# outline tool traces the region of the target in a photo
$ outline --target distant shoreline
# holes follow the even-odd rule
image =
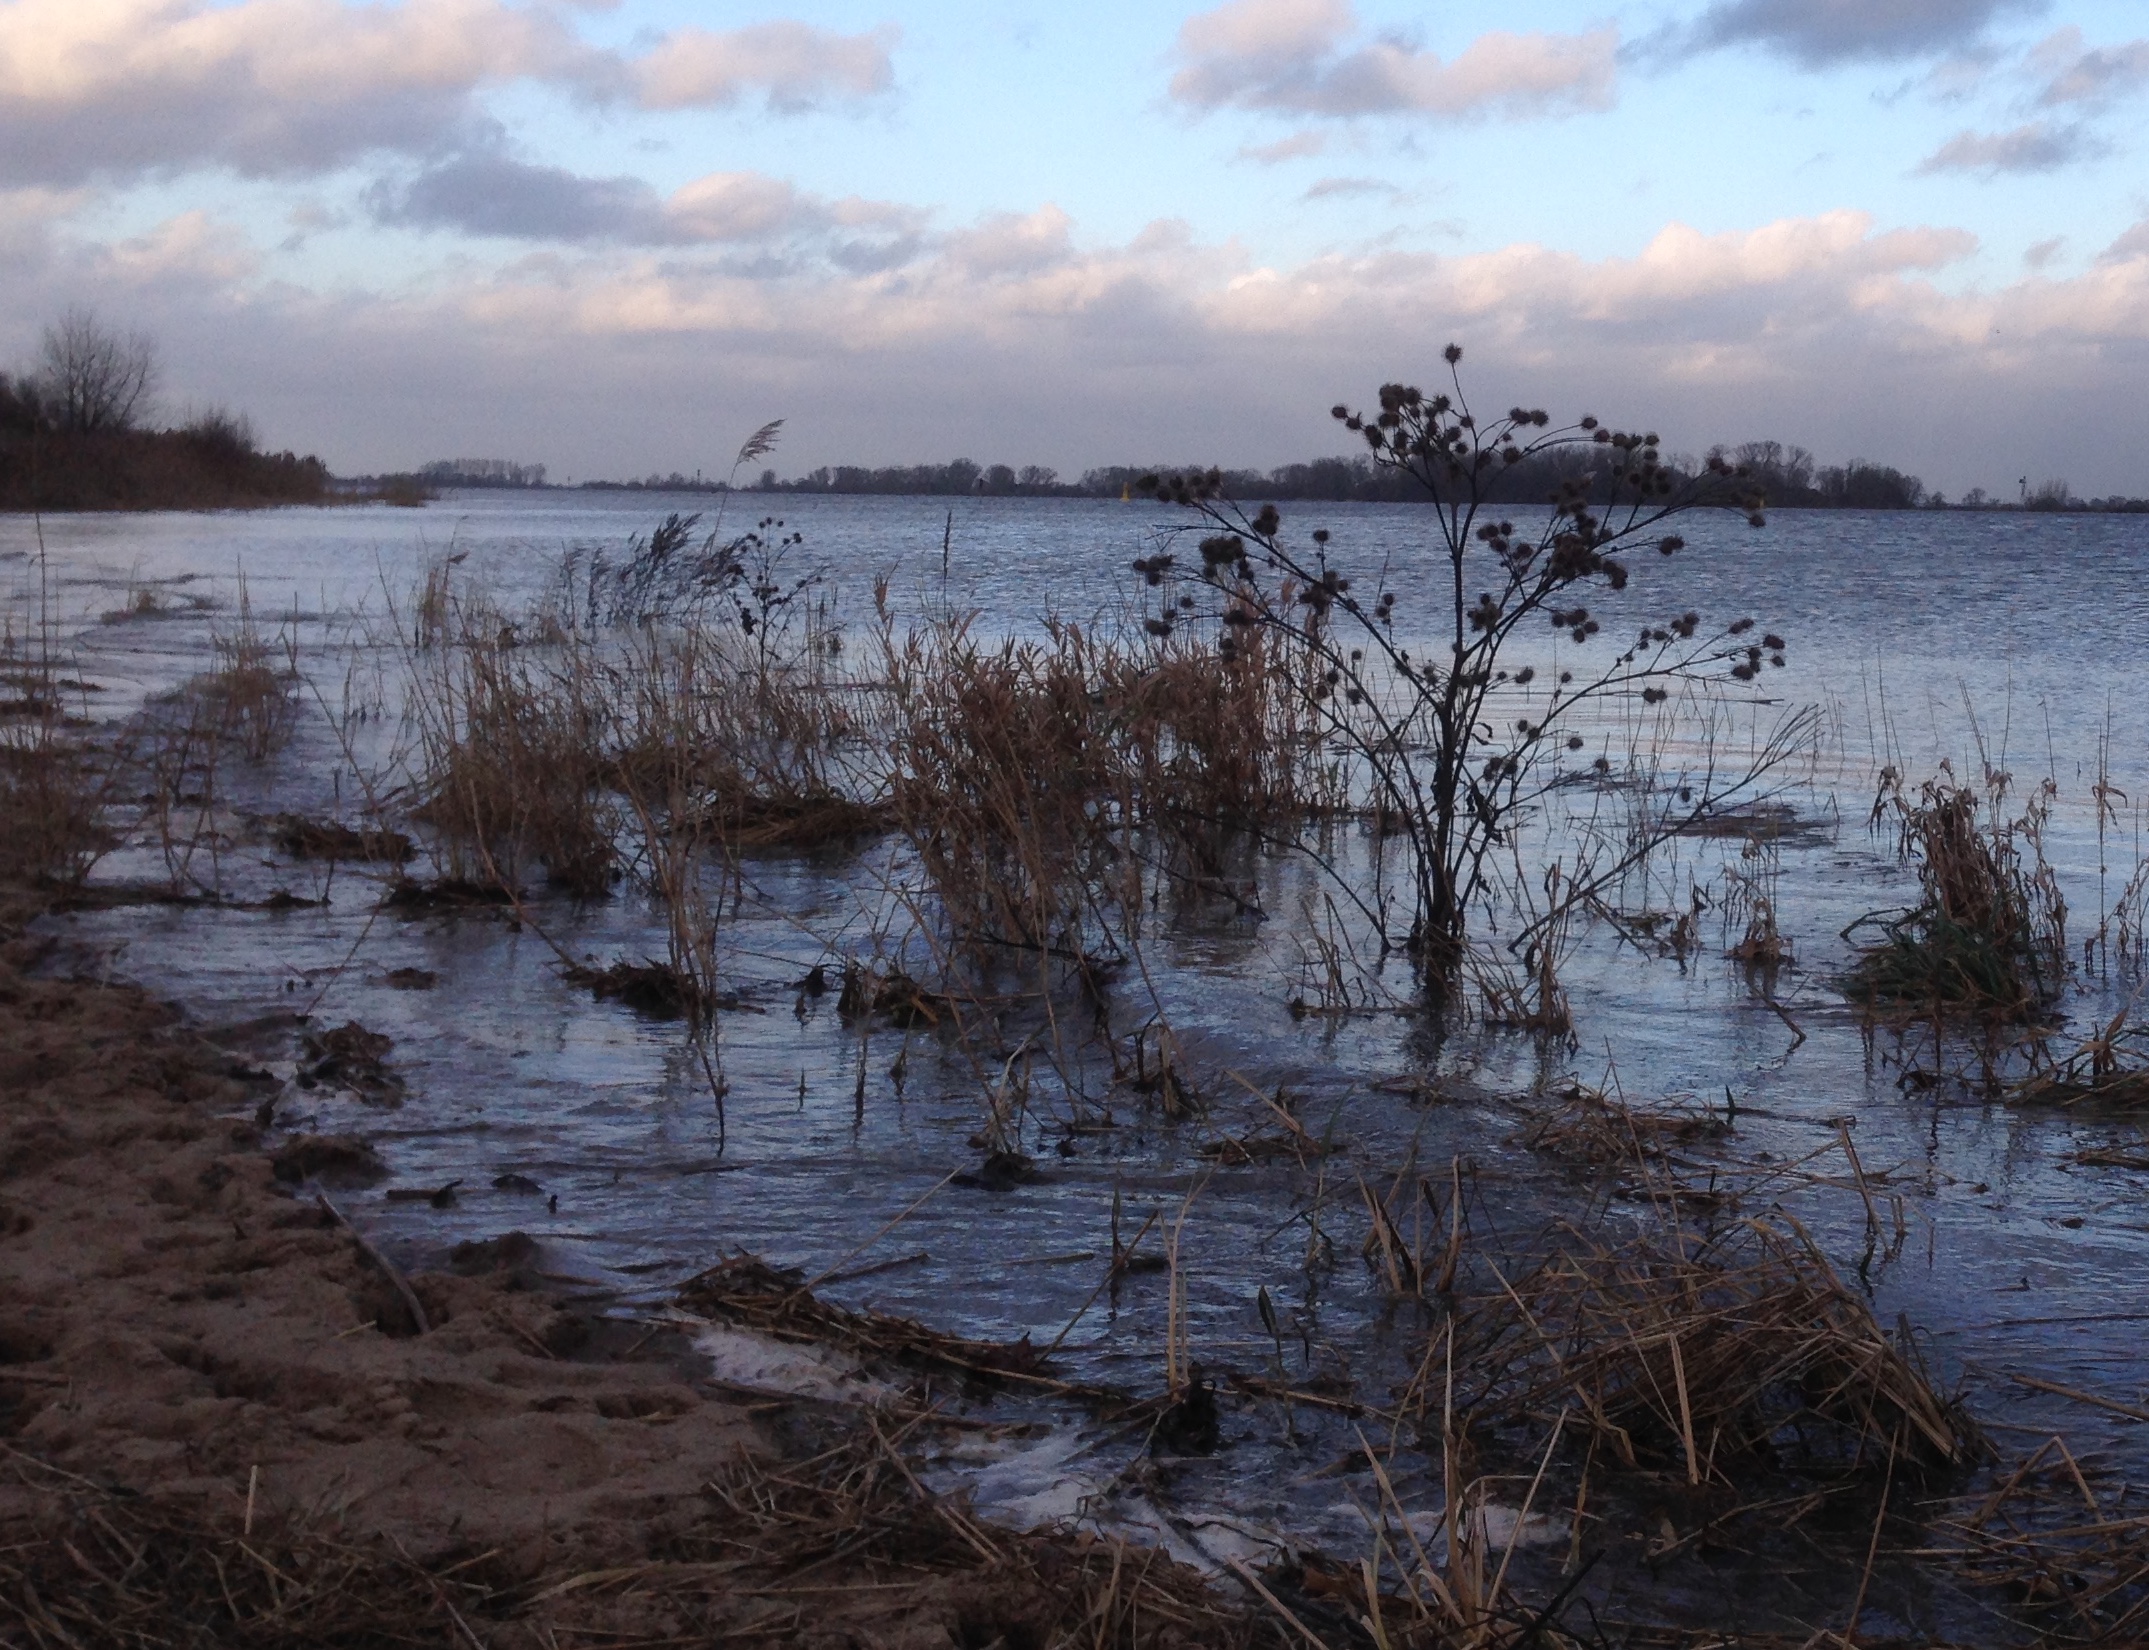
[[[971,499],[1118,500],[1120,488],[1089,488],[1077,484],[999,491],[972,489],[958,492],[926,487],[817,487],[801,482],[736,487],[684,478],[649,481],[594,480],[574,483],[509,484],[455,480],[426,482],[432,492],[537,493],[556,495],[596,492],[781,499],[804,497],[907,497],[943,499],[950,504]],[[2149,514],[2149,498],[2116,497],[2058,502],[1920,500],[1916,503],[1830,502],[1818,499],[1768,504],[1770,511],[1903,511],[1980,514],[2077,515]],[[1236,494],[1249,502],[1422,504],[1432,501],[1401,496],[1355,497],[1254,486]],[[338,478],[338,487],[382,487],[406,477]],[[348,493],[348,501],[379,500],[380,492]],[[1491,499],[1490,504],[1529,504],[1530,499]],[[1130,502],[1143,502],[1147,496],[1129,489]]]

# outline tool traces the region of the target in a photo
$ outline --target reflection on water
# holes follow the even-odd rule
[[[241,597],[267,622],[288,615],[319,700],[266,771],[231,770],[214,880],[236,901],[286,889],[320,908],[130,907],[55,919],[70,954],[174,996],[203,1024],[255,1023],[255,1046],[292,1069],[291,1013],[388,1033],[409,1101],[385,1111],[328,1087],[291,1091],[282,1125],[370,1135],[395,1173],[350,1212],[416,1262],[516,1226],[543,1240],[548,1272],[646,1304],[735,1247],[808,1270],[902,1260],[828,1291],[967,1336],[1057,1343],[1073,1376],[1143,1394],[1163,1386],[1168,1283],[1142,1272],[1100,1291],[1115,1232],[1178,1227],[1189,1352],[1208,1372],[1347,1380],[1377,1412],[1420,1380],[1438,1311],[1391,1297],[1362,1257],[1370,1203],[1404,1176],[1464,1192],[1487,1252],[1519,1255],[1557,1218],[1635,1225],[1648,1211],[1520,1138],[1559,1080],[1724,1115],[1731,1130],[1678,1148],[1688,1181],[1776,1172],[1758,1196],[1804,1220],[1888,1326],[1907,1318],[1942,1380],[1962,1383],[2009,1453],[2049,1428],[2132,1477],[2148,1463],[2131,1421],[2012,1381],[2018,1373],[2138,1408],[2145,1170],[2076,1163],[2085,1150],[2137,1141],[2132,1123],[2010,1111],[1957,1084],[1912,1078],[1893,1039],[1867,1033],[1836,990],[1850,921],[1909,893],[1891,841],[1864,827],[1878,769],[2055,781],[2060,801],[2044,844],[2069,899],[2077,946],[2138,861],[2140,804],[2097,815],[2089,790],[2105,760],[2128,799],[2149,797],[2149,652],[2133,642],[2149,612],[2149,526],[2134,518],[1784,513],[1766,530],[1691,528],[1692,552],[1636,578],[1629,606],[1748,611],[1791,637],[1793,664],[1764,683],[1779,699],[1823,706],[1827,746],[1767,858],[1793,959],[1762,982],[1721,956],[1732,935],[1713,909],[1684,961],[1601,923],[1565,966],[1576,1034],[1564,1045],[1474,1030],[1436,1038],[1409,1013],[1296,1014],[1324,885],[1303,858],[1250,855],[1254,900],[1161,924],[1143,956],[1150,996],[1118,1012],[1170,1023],[1207,1109],[1182,1122],[1112,1079],[1110,1051],[1083,1031],[1039,1042],[1021,1140],[1043,1172],[1020,1186],[943,1186],[861,1255],[890,1219],[977,1155],[992,1062],[927,1031],[861,1030],[796,985],[815,964],[865,951],[888,918],[889,849],[753,857],[724,943],[745,1003],[720,1025],[729,1142],[680,1033],[566,985],[556,958],[662,955],[662,927],[638,899],[537,905],[538,933],[486,914],[388,914],[355,870],[284,859],[245,814],[351,814],[361,794],[322,706],[380,698],[371,736],[392,746],[397,619],[432,557],[466,553],[466,577],[534,594],[565,549],[617,544],[684,500],[616,494],[458,496],[419,514],[378,509],[46,521],[43,576],[30,521],[0,517],[18,636],[43,613],[65,632],[91,716],[117,719],[202,669]],[[963,1445],[939,1466],[1005,1517],[1095,1518],[1216,1563],[1292,1537],[1363,1551],[1370,1508],[1353,1423],[1335,1411],[1228,1403],[1216,1456],[1159,1462],[1141,1434],[1083,1418],[1017,1444]],[[855,622],[884,574],[902,612],[970,606],[1007,629],[1111,608],[1161,512],[1100,501],[959,500],[942,583],[942,500],[782,499]],[[1793,1532],[1649,1569],[1614,1552],[1591,1592],[1614,1615],[1675,1609],[1730,1627],[1840,1620],[1870,1526],[1831,1532],[1826,1512]],[[1875,1577],[1866,1629],[1991,1630],[1958,1590],[1902,1569]],[[1628,907],[1674,908],[1755,864],[1743,838],[1678,840]],[[1407,558],[1419,523],[1406,507],[1298,507],[1365,563]],[[1393,1466],[1400,1494],[1437,1509],[1440,1465],[1408,1434]],[[1550,1579],[1569,1551],[1566,1511],[1518,1545],[1517,1572]],[[766,1349],[731,1341],[709,1350],[747,1386],[783,1378]],[[2077,1027],[2116,1011],[2132,983],[2092,978],[2068,1002]],[[1278,1138],[1277,1093],[1326,1154],[1244,1148]],[[1612,1498],[1588,1539],[1613,1544],[1649,1511]],[[104,879],[165,874],[153,843],[109,859]],[[385,1196],[459,1181],[451,1208]],[[811,1358],[796,1383],[843,1386],[847,1371]]]

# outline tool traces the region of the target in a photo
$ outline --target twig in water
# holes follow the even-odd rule
[[[952,1171],[863,1242],[847,1253],[822,1272],[800,1286],[800,1293],[809,1293],[820,1284],[830,1281],[843,1267],[869,1249],[905,1220],[960,1173],[960,1169]]]

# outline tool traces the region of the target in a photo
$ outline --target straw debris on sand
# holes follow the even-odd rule
[[[931,1372],[988,1382],[1011,1381],[1054,1390],[1068,1389],[1051,1374],[1046,1356],[1026,1339],[1015,1342],[978,1342],[955,1337],[903,1318],[867,1311],[854,1311],[815,1296],[800,1273],[778,1270],[755,1256],[742,1254],[703,1272],[683,1286],[677,1299],[685,1309],[707,1317],[724,1319],[776,1339],[798,1343],[838,1345],[860,1356]]]
[[[11,1493],[38,1506],[38,1530],[0,1550],[0,1638],[29,1645],[339,1650],[390,1645],[484,1646],[504,1650],[593,1643],[631,1647],[773,1643],[907,1647],[1053,1645],[1268,1647],[1282,1642],[1276,1627],[1212,1592],[1203,1579],[1160,1554],[1107,1542],[990,1531],[919,1486],[889,1437],[869,1429],[788,1465],[743,1454],[712,1472],[673,1528],[612,1562],[533,1568],[477,1540],[419,1555],[394,1528],[359,1534],[352,1520],[303,1511],[191,1508],[117,1492],[11,1456]]]

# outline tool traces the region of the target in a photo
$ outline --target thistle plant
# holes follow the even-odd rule
[[[1623,697],[1654,707],[1688,684],[1750,680],[1785,663],[1785,640],[1743,617],[1711,626],[1694,610],[1668,613],[1615,641],[1590,606],[1600,593],[1624,591],[1644,556],[1672,557],[1687,547],[1671,524],[1693,510],[1731,511],[1760,529],[1764,502],[1744,469],[1716,456],[1691,475],[1666,462],[1656,433],[1621,431],[1590,417],[1556,426],[1544,410],[1516,407],[1489,419],[1473,413],[1457,371],[1461,349],[1445,350],[1451,389],[1434,395],[1400,383],[1381,387],[1377,413],[1336,406],[1333,417],[1364,440],[1375,463],[1412,477],[1430,500],[1432,532],[1423,556],[1355,578],[1333,559],[1327,530],[1291,538],[1272,503],[1252,510],[1226,495],[1217,470],[1143,477],[1143,489],[1197,517],[1134,567],[1163,598],[1147,629],[1161,638],[1193,623],[1217,623],[1226,662],[1264,632],[1296,659],[1294,682],[1321,737],[1356,761],[1365,779],[1364,803],[1409,849],[1408,929],[1383,933],[1442,974],[1463,955],[1472,911],[1488,889],[1488,859],[1557,780],[1562,757],[1585,749],[1583,713]],[[1653,842],[1718,810],[1793,752],[1800,730],[1782,725],[1737,775],[1684,789],[1616,868],[1569,882],[1575,898],[1590,897]],[[1548,460],[1566,473],[1539,513],[1497,503],[1501,474],[1530,459]],[[1555,664],[1520,663],[1544,637],[1555,642]]]

